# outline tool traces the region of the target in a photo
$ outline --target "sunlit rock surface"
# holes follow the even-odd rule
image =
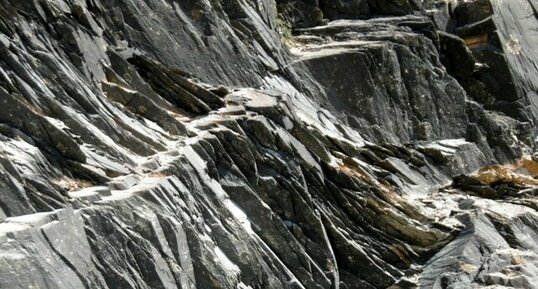
[[[218,0],[214,1],[136,0],[68,0],[30,1],[6,0],[0,3],[0,288],[126,288],[218,288],[259,289],[286,288],[538,288],[538,228],[536,130],[538,111],[536,52],[537,3],[533,1],[484,0],[468,1],[368,0],[314,1],[300,0]]]

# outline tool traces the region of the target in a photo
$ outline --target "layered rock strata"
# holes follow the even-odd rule
[[[502,1],[462,3],[430,3],[426,1],[242,1],[73,0],[27,1],[5,0],[0,7],[0,288],[418,288],[471,288],[484,286],[536,288],[537,265],[536,159],[528,156],[512,167],[495,166],[533,153],[535,143],[536,95],[532,30],[511,25],[526,11],[525,28],[537,25],[534,2],[511,4]],[[474,37],[487,29],[487,38]]]

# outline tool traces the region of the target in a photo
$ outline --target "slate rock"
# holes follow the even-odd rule
[[[412,287],[414,281],[427,288],[497,285],[530,286],[535,283],[537,205],[533,186],[519,186],[513,181],[478,182],[470,174],[484,165],[509,163],[532,151],[536,136],[533,126],[533,41],[523,42],[537,20],[523,13],[533,6],[492,3],[492,18],[473,15],[477,3],[463,2],[461,7],[446,7],[466,21],[430,19],[433,1],[310,1],[232,1],[82,0],[21,1],[7,0],[0,3],[0,117],[0,264],[0,288],[62,288],[303,289]],[[487,41],[470,37],[476,70],[470,75],[469,58],[457,79],[449,74],[439,55],[466,55],[461,40],[448,36],[458,50],[440,49],[439,24],[451,22],[470,34],[487,32]],[[467,187],[491,190],[500,197],[479,197],[459,187],[447,187],[455,176]],[[530,177],[532,165],[513,171]],[[471,89],[487,88],[488,95],[470,94]],[[524,19],[518,28],[513,19]]]
[[[440,40],[440,50],[444,57],[443,63],[449,73],[457,78],[465,78],[470,76],[474,73],[475,67],[475,59],[463,40],[455,35],[443,32],[439,32]]]

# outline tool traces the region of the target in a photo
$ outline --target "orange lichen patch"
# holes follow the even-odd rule
[[[93,186],[94,184],[87,180],[77,179],[70,178],[66,176],[63,176],[58,179],[53,181],[56,184],[70,192],[77,191],[78,191],[85,188]]]
[[[373,185],[374,180],[371,175],[364,171],[363,169],[356,165],[352,165],[348,162],[343,161],[338,163],[338,166],[339,170],[347,175],[352,177],[356,177],[366,182],[371,185]]]
[[[406,249],[404,248],[400,245],[394,244],[389,247],[389,250],[395,254],[403,263],[408,265],[412,264],[412,261]]]
[[[162,171],[154,171],[148,174],[149,177],[162,178],[167,177],[170,175]]]
[[[422,225],[415,219],[413,219],[390,206],[386,203],[380,200],[372,198],[366,198],[366,207],[373,211],[376,216],[376,221],[380,227],[383,227],[385,232],[391,235],[404,239],[411,244],[426,247],[432,246],[438,244],[447,238],[449,235],[437,229]]]
[[[532,158],[528,157],[524,157],[516,163],[516,170],[519,172],[523,172],[535,178],[538,178],[538,161],[532,159]]]
[[[416,208],[395,192],[394,188],[380,182],[373,176],[363,168],[356,161],[351,158],[344,158],[337,161],[339,170],[348,176],[355,177],[366,183],[373,188],[372,190],[379,198],[395,207],[400,211],[417,220],[422,221],[426,221],[430,219],[416,209]]]
[[[495,165],[483,167],[471,176],[487,185],[489,185],[500,182],[524,186],[538,186],[538,179],[535,178],[538,168],[538,163],[530,158],[524,158],[511,165]]]
[[[488,34],[479,34],[481,35],[476,35],[464,37],[463,39],[466,45],[472,48],[478,47],[482,45],[488,44],[489,40]]]
[[[377,187],[384,191],[389,191],[389,189],[386,185],[381,183],[373,176],[363,168],[362,168],[360,164],[352,158],[346,157],[347,158],[338,159],[338,167],[341,171],[349,176],[358,178],[366,183],[371,186]]]
[[[519,255],[514,255],[513,257],[512,255],[511,261],[512,265],[521,265],[525,264],[525,258],[523,256]]]
[[[351,159],[346,159],[339,162],[338,166],[339,170],[349,176],[357,178],[371,186],[379,189],[383,193],[380,197],[386,201],[392,201],[401,199],[402,198],[398,195],[386,185],[381,183],[373,176],[361,167]]]
[[[468,273],[472,273],[478,271],[478,267],[474,265],[466,263],[460,261],[459,263],[460,269],[461,270]]]

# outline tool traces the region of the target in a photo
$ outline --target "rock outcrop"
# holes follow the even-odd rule
[[[0,3],[0,288],[125,288],[220,288],[224,289],[319,288],[537,288],[538,262],[537,166],[535,151],[538,116],[534,33],[538,15],[534,1],[317,0],[218,0],[214,1],[136,0],[6,0]]]

